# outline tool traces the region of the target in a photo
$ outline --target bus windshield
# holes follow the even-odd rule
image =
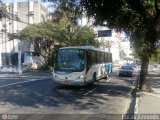
[[[84,70],[85,66],[85,50],[79,49],[60,49],[58,52],[57,61],[56,59],[55,69],[60,70],[67,70],[80,71]]]

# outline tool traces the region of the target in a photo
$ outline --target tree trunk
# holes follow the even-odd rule
[[[140,75],[139,86],[139,90],[142,91],[146,91],[147,87],[146,82],[147,84],[147,80],[146,77],[148,73],[148,69],[149,59],[147,58],[143,59],[145,58],[142,59],[141,70]]]

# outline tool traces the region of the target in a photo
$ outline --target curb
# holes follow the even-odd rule
[[[140,96],[140,92],[136,91],[135,101],[134,114],[134,115],[139,113],[139,109],[138,111],[139,106]],[[140,77],[138,73],[137,79],[137,83],[135,89],[137,89],[139,81],[139,77]]]
[[[138,114],[139,110],[138,110],[140,98],[140,93],[137,93],[136,91],[136,96],[135,100],[136,98],[135,103],[134,112],[134,116],[136,114]]]
[[[133,115],[137,113],[138,109],[136,108],[138,108],[138,104],[137,104],[139,101],[138,102],[136,98],[138,98],[133,96],[138,96],[134,93],[136,86],[137,88],[137,80],[139,75],[136,75],[136,76],[132,84],[132,85],[129,96],[130,97],[130,101],[126,104],[126,108],[125,106],[127,112],[123,114],[128,115],[126,114],[131,115]],[[136,107],[135,105],[136,102]]]

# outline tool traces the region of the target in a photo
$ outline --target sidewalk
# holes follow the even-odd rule
[[[136,105],[137,105],[135,113],[138,114],[160,114],[160,70],[156,69],[158,70],[149,71],[148,73],[149,73],[147,78],[148,82],[148,84],[151,88],[154,91],[150,92],[137,92]]]

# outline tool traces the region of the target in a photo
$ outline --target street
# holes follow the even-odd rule
[[[64,86],[58,85],[53,82],[51,78],[15,84],[8,85],[0,82],[4,86],[0,85],[0,114],[11,114],[17,115],[17,119],[30,120],[41,120],[47,120],[51,119],[51,116],[57,119],[68,119],[72,117],[74,119],[91,119],[95,118],[106,119],[106,117],[112,119],[115,117],[121,118],[122,114],[127,113],[131,100],[131,96],[130,96],[134,81],[136,78],[136,76],[132,77],[118,77],[118,68],[112,72],[111,78],[107,80],[103,79],[98,81],[93,85],[82,87]],[[0,80],[4,79],[1,76]]]

